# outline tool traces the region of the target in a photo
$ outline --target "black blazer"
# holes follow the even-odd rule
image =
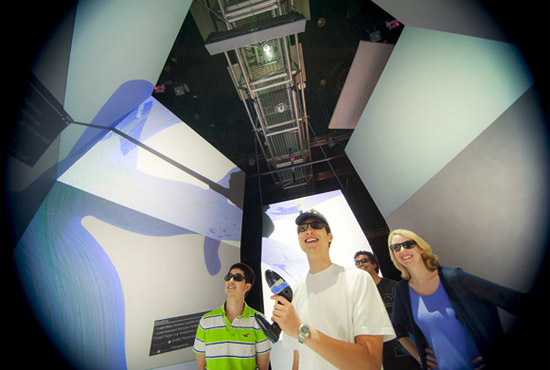
[[[500,307],[513,314],[518,314],[525,295],[513,290],[493,283],[465,272],[461,268],[439,267],[438,274],[458,319],[468,332],[477,346],[487,365],[491,364],[492,353],[498,346],[504,335],[496,307]],[[425,349],[427,342],[419,328],[414,321],[411,304],[408,280],[401,280],[396,286],[394,294],[394,303],[392,317],[392,322],[397,338],[406,337],[412,334],[422,361],[422,368],[427,370]]]

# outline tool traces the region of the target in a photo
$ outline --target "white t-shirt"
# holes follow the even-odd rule
[[[316,274],[308,274],[304,280],[298,283],[294,291],[293,304],[298,315],[303,322],[331,337],[345,342],[354,343],[357,335],[384,335],[384,342],[395,338],[395,333],[377,288],[372,278],[367,272],[354,268],[333,264],[328,268]],[[316,370],[336,368],[312,350],[305,344],[300,345],[297,340],[285,335],[283,345],[299,351],[299,370],[309,369]]]

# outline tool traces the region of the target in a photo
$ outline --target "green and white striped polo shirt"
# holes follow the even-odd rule
[[[271,350],[271,343],[261,330],[253,314],[259,312],[250,307],[245,303],[243,314],[234,319],[233,323],[229,322],[225,314],[225,301],[222,307],[205,314],[200,320],[193,348],[194,353],[205,354],[206,360],[206,369],[211,370],[222,369],[243,370],[256,369],[256,356],[267,353]]]

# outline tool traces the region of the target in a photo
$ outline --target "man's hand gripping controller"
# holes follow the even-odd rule
[[[293,297],[293,293],[291,288],[289,284],[278,274],[275,271],[267,269],[265,273],[265,278],[270,289],[273,294],[282,296],[291,302]],[[255,318],[263,332],[269,340],[275,344],[278,340],[280,335],[281,329],[277,323],[270,324],[264,317],[259,314],[255,314]]]

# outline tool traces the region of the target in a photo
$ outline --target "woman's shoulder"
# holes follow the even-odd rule
[[[395,291],[402,291],[406,289],[408,289],[409,285],[409,280],[405,279],[401,279],[403,280],[398,281],[395,286]]]
[[[449,280],[454,279],[458,279],[468,274],[464,272],[463,268],[458,267],[454,268],[455,267],[441,266],[438,269],[439,275],[444,277],[445,279]]]

